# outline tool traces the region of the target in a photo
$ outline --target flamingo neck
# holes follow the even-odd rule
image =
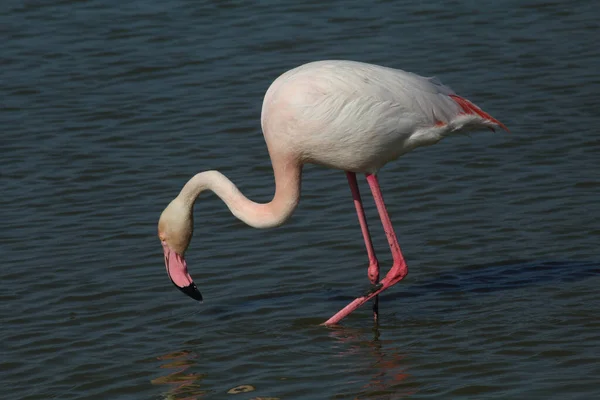
[[[223,200],[233,215],[245,223],[255,228],[270,228],[282,225],[290,218],[298,204],[300,195],[302,165],[293,162],[279,163],[273,162],[276,189],[273,199],[267,203],[257,203],[244,196],[232,181],[220,172],[215,170],[205,171],[197,174],[186,183],[178,196],[191,209],[198,196],[205,190],[210,190]]]

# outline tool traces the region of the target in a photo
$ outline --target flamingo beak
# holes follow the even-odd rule
[[[175,286],[184,293],[194,299],[201,302],[203,299],[201,294],[197,288],[188,272],[187,265],[184,257],[178,254],[173,250],[163,241],[162,243],[167,274]]]

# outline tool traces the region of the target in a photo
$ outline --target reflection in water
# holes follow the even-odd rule
[[[355,396],[355,400],[364,399],[393,400],[403,398],[415,394],[414,386],[408,387],[406,380],[410,376],[407,372],[407,363],[404,356],[393,349],[385,349],[384,344],[380,339],[379,326],[374,326],[373,331],[373,340],[364,340],[364,331],[350,328],[340,327],[331,330],[330,336],[345,344],[346,350],[339,354],[340,357],[351,357],[356,358],[361,355],[361,361],[366,358],[370,363],[367,367],[360,366],[358,372],[356,363],[352,363],[352,376],[368,376],[368,381]]]
[[[205,396],[208,392],[200,387],[198,382],[204,378],[205,374],[195,374],[193,373],[185,374],[184,371],[198,363],[195,360],[196,354],[185,350],[167,354],[156,358],[168,361],[160,368],[176,370],[166,375],[152,380],[151,383],[156,385],[167,384],[174,386],[165,395],[165,399],[170,400],[195,400]]]

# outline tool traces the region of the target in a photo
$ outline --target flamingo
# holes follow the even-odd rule
[[[372,298],[374,321],[378,320],[378,295],[407,276],[408,269],[384,202],[377,176],[378,171],[387,163],[418,147],[431,145],[454,133],[498,127],[508,131],[505,125],[466,99],[457,95],[435,78],[424,77],[397,69],[354,61],[328,60],[308,63],[285,72],[272,83],[265,94],[261,115],[261,125],[271,161],[275,180],[275,194],[271,201],[263,204],[254,202],[243,195],[227,177],[215,170],[201,172],[192,177],[162,212],[158,226],[158,235],[163,247],[166,270],[173,284],[192,298],[201,301],[202,296],[189,274],[184,255],[193,234],[193,206],[201,192],[210,190],[223,200],[233,215],[250,226],[263,229],[280,226],[289,219],[297,206],[300,196],[303,164],[310,163],[345,171],[358,217],[369,261],[367,272],[371,285],[370,290],[350,303],[327,320],[323,325],[334,325]],[[393,265],[384,278],[380,280],[379,264],[373,247],[357,182],[356,173],[364,173],[373,196],[393,258]]]

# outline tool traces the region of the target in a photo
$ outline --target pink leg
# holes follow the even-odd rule
[[[368,275],[370,281],[374,286],[379,280],[379,265],[372,243],[365,214],[355,173],[346,171],[348,181],[352,194],[360,225],[367,251],[369,260]],[[375,296],[373,306],[373,311],[374,321],[378,322],[378,296]]]
[[[380,287],[363,296],[356,299],[349,304],[324,323],[326,325],[332,325],[336,324],[366,302],[400,281],[407,275],[408,269],[402,254],[390,219],[386,209],[376,175],[368,174],[366,176],[372,192],[384,229],[393,257],[393,265],[384,279],[380,281]]]
[[[371,189],[383,226],[393,257],[393,266],[386,276],[381,282],[385,287],[387,283],[389,287],[397,283],[407,275],[408,269],[400,248],[392,223],[386,208],[378,181],[377,176],[373,174],[366,174],[367,180]]]

